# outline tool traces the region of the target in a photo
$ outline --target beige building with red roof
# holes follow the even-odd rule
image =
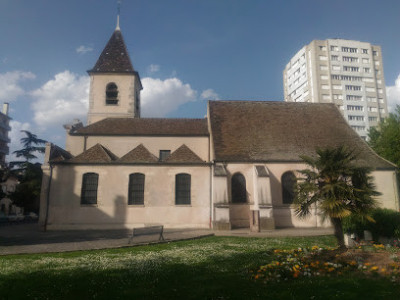
[[[293,202],[293,182],[296,170],[305,168],[299,155],[315,156],[315,149],[345,145],[359,154],[359,163],[371,167],[377,188],[382,194],[378,199],[384,207],[400,209],[396,181],[396,167],[373,152],[368,146],[348,125],[334,104],[292,103],[260,101],[209,101],[207,117],[203,119],[192,119],[140,118],[140,92],[142,88],[139,75],[133,68],[119,28],[117,28],[93,69],[88,72],[91,78],[87,127],[80,123],[67,126],[66,150],[48,143],[46,149],[41,199],[40,225],[48,229],[107,229],[139,227],[158,223],[170,228],[204,228],[227,229],[246,227],[252,230],[261,230],[292,226],[301,227],[325,226],[319,217],[317,207],[309,219],[301,220],[294,215]]]

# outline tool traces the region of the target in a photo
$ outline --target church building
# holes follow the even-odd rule
[[[322,104],[261,101],[209,101],[205,119],[142,118],[140,93],[142,86],[139,74],[133,67],[118,25],[95,65],[88,73],[90,78],[89,108],[87,126],[77,123],[67,126],[66,149],[47,143],[46,148],[41,195],[40,226],[45,229],[116,229],[161,224],[168,228],[210,228],[226,230],[245,227],[255,231],[273,229],[279,227],[313,227],[324,226],[315,206],[312,216],[307,219],[299,219],[294,215],[293,200],[293,185],[297,170],[306,168],[299,155],[315,156],[315,149],[345,145],[359,154],[359,163],[372,168],[375,186],[383,194],[377,198],[383,207],[399,210],[399,204],[395,165],[378,156],[348,125],[334,104]]]

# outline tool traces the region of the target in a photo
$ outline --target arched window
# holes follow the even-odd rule
[[[232,203],[247,203],[247,199],[246,182],[245,178],[241,173],[237,173],[232,176],[231,183],[232,199]]]
[[[175,191],[175,204],[178,205],[190,205],[191,203],[191,175],[189,174],[182,173],[176,175],[176,179],[175,184],[176,182]]]
[[[296,178],[293,172],[289,171],[283,174],[281,178],[283,204],[292,204],[294,199],[294,189],[296,182]]]
[[[97,204],[97,200],[98,180],[98,174],[94,173],[85,173],[83,176],[82,180],[81,197],[81,204]]]
[[[134,173],[129,175],[129,180],[128,201],[128,205],[143,205],[144,203],[144,193],[145,175],[140,173]]]
[[[112,82],[112,83],[107,84],[106,89],[106,104],[109,105],[117,105],[118,103],[118,88],[116,84]]]

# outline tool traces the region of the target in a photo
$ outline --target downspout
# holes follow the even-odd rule
[[[47,227],[49,211],[50,193],[51,184],[52,180],[53,167],[51,163],[49,163],[50,170],[48,186],[47,185],[46,202],[46,211],[44,223],[44,227],[43,228],[45,232],[47,231]]]
[[[214,162],[212,162],[210,169],[210,203],[210,221],[209,228],[212,228],[213,212],[213,193],[214,187],[213,174]]]
[[[86,151],[87,149],[87,141],[88,135],[87,137],[85,134],[84,139],[83,151]]]

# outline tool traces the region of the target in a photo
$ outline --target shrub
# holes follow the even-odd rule
[[[359,217],[352,215],[343,219],[343,229],[345,233],[355,233],[361,237],[363,236],[363,230],[369,230],[372,234],[374,239],[376,242],[381,235],[388,238],[400,238],[400,213],[394,210],[382,208],[377,208],[372,211],[371,215],[375,222],[360,219]]]

